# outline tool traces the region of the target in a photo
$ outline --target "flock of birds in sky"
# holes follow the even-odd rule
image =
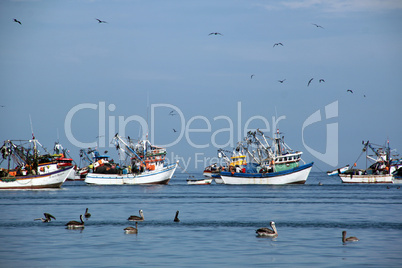
[[[212,32],[207,35],[211,36],[209,35],[219,36],[223,36],[223,34],[219,32]],[[278,43],[274,43],[273,47],[275,48],[277,46],[284,46],[283,43],[279,42]],[[94,19],[97,20],[99,24],[103,23],[107,23],[108,22],[97,18]],[[322,26],[314,23],[311,24],[315,26],[318,28],[325,29]],[[18,23],[18,24],[22,25],[21,21],[17,19],[14,18],[14,22]],[[315,78],[312,78],[308,81],[307,86],[310,86],[310,84],[313,80]],[[281,79],[283,80],[278,80],[279,83],[283,83],[287,80],[285,79]],[[348,89],[347,92],[352,94],[354,93],[352,90]],[[319,79],[319,83],[324,82],[326,81],[323,79]],[[251,76],[251,80],[254,76],[254,75],[253,73]],[[366,95],[363,96],[366,97]],[[3,107],[5,106],[0,106]]]
[[[130,221],[135,222],[135,227],[131,226],[124,228],[125,234],[138,234],[138,222],[142,222],[145,220],[143,210],[139,210],[139,216],[135,215],[129,216],[127,220]],[[275,238],[279,235],[274,221],[270,221],[270,227],[272,228],[264,227],[260,228],[256,230],[257,237],[268,237]],[[83,215],[80,215],[80,222],[76,221],[70,221],[65,225],[67,229],[82,229],[85,227],[85,223],[83,220]],[[44,218],[38,218],[33,220],[40,220],[44,223],[51,222],[52,219],[57,220],[54,216],[48,213],[44,213]],[[355,237],[346,237],[346,231],[342,231],[342,243],[350,242],[359,241],[359,239]],[[180,222],[180,219],[178,218],[179,212],[177,210],[173,222]],[[88,208],[87,207],[84,216],[87,219],[91,217],[91,213],[88,212]]]

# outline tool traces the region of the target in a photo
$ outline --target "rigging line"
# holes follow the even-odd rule
[[[190,177],[190,173],[186,172],[186,169],[182,168],[184,167],[181,167],[179,163],[177,163],[179,167],[183,170],[183,172],[189,175]]]
[[[322,172],[327,172],[325,171],[318,167],[320,166],[317,165],[313,165]],[[303,160],[303,162],[304,162],[304,161]]]

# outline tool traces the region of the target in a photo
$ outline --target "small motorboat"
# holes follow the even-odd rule
[[[187,184],[192,185],[208,185],[212,183],[213,179],[212,177],[200,179],[195,179],[194,176],[192,176],[187,179]]]

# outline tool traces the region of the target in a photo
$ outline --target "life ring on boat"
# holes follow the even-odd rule
[[[232,177],[233,176],[235,172],[231,172]]]

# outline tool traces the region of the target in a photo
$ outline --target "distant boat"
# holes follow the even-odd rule
[[[331,171],[327,171],[327,175],[330,176],[335,176],[339,174],[343,174],[344,173],[350,169],[350,167],[351,166],[347,165],[341,168],[336,169]]]
[[[208,178],[198,179],[192,178],[188,178],[187,180],[187,184],[192,185],[208,185],[212,183],[213,179],[212,177]]]
[[[220,176],[220,172],[223,171],[238,167],[242,169],[246,167],[247,163],[247,156],[242,147],[240,142],[237,147],[234,148],[232,152],[221,149],[218,150],[218,157],[224,161],[225,165],[218,167],[216,163],[205,168],[202,174],[206,177],[212,177],[215,181],[215,183],[219,184],[223,184],[223,180]],[[225,153],[231,153],[230,157]]]
[[[343,183],[394,183],[394,177],[392,173],[402,166],[400,160],[395,159],[391,159],[391,152],[388,141],[386,146],[381,146],[373,144],[368,141],[364,144],[362,151],[366,153],[366,158],[374,162],[369,168],[365,169],[358,169],[352,168],[346,171],[342,174],[338,174],[341,179]],[[371,149],[375,156],[368,155],[368,149]],[[353,165],[356,166],[356,163]]]
[[[220,174],[224,184],[304,184],[306,181],[314,163],[300,165],[302,152],[298,151],[294,151],[284,143],[283,137],[280,137],[280,133],[278,129],[275,138],[267,138],[274,141],[271,146],[262,132],[258,130],[254,132],[249,132],[247,137],[243,146],[254,163],[247,165],[247,168],[240,169],[239,167],[229,169],[229,171],[222,171]],[[248,146],[253,146],[250,150]]]
[[[8,160],[8,168],[0,168],[0,189],[29,189],[52,188],[60,188],[74,168],[72,167],[74,166],[63,163],[63,159],[57,158],[49,154],[40,155],[37,147],[42,145],[34,138],[31,140],[22,140],[16,141],[10,140],[6,140],[0,150],[2,156],[4,160]],[[11,166],[12,162],[16,167],[12,169]]]
[[[93,172],[88,173],[85,179],[86,184],[107,185],[127,185],[150,184],[168,184],[174,173],[177,167],[178,163],[168,164],[164,161],[167,153],[166,149],[153,145],[147,140],[140,140],[137,144],[133,144],[129,138],[127,142],[116,133],[114,140],[117,149],[130,157],[130,163],[126,166],[120,167],[117,163],[112,163],[105,159],[102,159],[93,164]]]

